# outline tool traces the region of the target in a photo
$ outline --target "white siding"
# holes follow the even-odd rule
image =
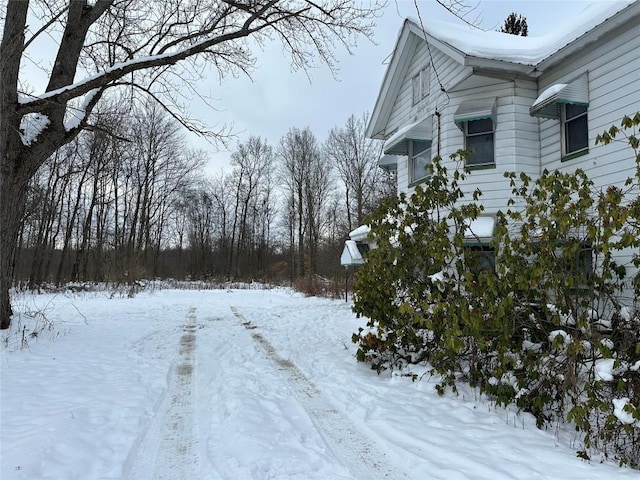
[[[482,192],[481,200],[487,213],[494,213],[498,210],[505,210],[511,195],[511,189],[508,180],[503,177],[506,172],[526,173],[535,178],[540,172],[537,121],[529,116],[529,106],[536,97],[535,82],[507,81],[497,84],[491,79],[488,86],[459,91],[452,93],[442,119],[442,155],[446,160],[453,153],[464,147],[464,139],[462,131],[453,122],[454,113],[461,103],[471,100],[497,97],[497,106],[494,138],[495,146],[495,167],[472,170],[463,186],[465,192],[469,198],[476,188]],[[448,168],[455,167],[452,162]]]
[[[408,124],[420,121],[434,114],[439,105],[443,105],[447,99],[442,94],[438,80],[444,84],[451,82],[461,74],[464,68],[452,59],[435,48],[431,47],[431,56],[425,43],[420,43],[415,49],[397,97],[387,125],[385,131],[388,136],[398,129]],[[421,69],[430,64],[430,94],[415,105],[412,104],[412,79]],[[409,192],[409,183],[408,162],[406,158],[402,158],[398,163],[398,192]],[[434,127],[434,143],[433,154],[437,153],[435,136],[437,132]],[[438,72],[437,77],[434,71]]]
[[[541,75],[539,92],[556,83],[564,83],[587,71],[589,94],[588,125],[589,129],[589,154],[561,162],[561,145],[560,122],[555,120],[540,120],[541,166],[550,170],[557,169],[570,172],[579,168],[583,169],[594,183],[596,189],[603,189],[610,185],[622,185],[627,178],[633,175],[635,168],[633,152],[625,142],[617,142],[607,145],[595,145],[595,137],[614,124],[619,126],[623,115],[632,115],[640,110],[640,38],[636,27],[621,31],[617,31],[599,40],[598,44],[578,54],[555,69]],[[617,262],[627,267],[627,275],[633,275],[636,271],[630,264],[634,251],[628,250],[618,255]],[[631,292],[629,288],[624,294],[631,298]]]
[[[454,112],[460,103],[468,100],[497,97],[497,121],[495,134],[496,168],[473,171],[468,180],[466,189],[470,192],[479,187],[483,192],[483,199],[492,210],[504,209],[512,191],[504,177],[506,171],[525,172],[534,177],[540,170],[537,120],[529,115],[529,106],[536,97],[535,82],[505,81],[501,83],[493,79],[484,79],[488,86],[457,91],[446,95],[441,92],[440,84],[449,85],[456,83],[469,70],[432,46],[430,55],[424,43],[416,46],[385,131],[388,135],[407,124],[421,120],[438,110],[441,114],[441,135],[440,140],[441,156],[446,159],[453,153],[464,146],[463,134],[453,121]],[[416,105],[412,105],[412,79],[424,65],[432,64],[429,96]],[[405,157],[398,162],[398,191],[410,193],[408,163]],[[437,155],[437,118],[434,122],[432,155]]]
[[[560,122],[556,120],[540,120],[541,141],[541,164],[543,168],[571,171],[581,167],[595,183],[597,187],[621,183],[634,172],[634,165],[632,151],[622,143],[615,143],[607,146],[595,145],[596,136],[612,125],[619,125],[622,117],[640,111],[640,38],[636,29],[616,32],[600,40],[597,45],[565,62],[558,68],[543,74],[540,80],[539,92],[555,83],[566,83],[586,71],[588,76],[589,98],[588,123],[589,127],[589,153],[565,162],[561,162],[561,145]]]

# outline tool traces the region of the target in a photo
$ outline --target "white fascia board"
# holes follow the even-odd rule
[[[413,37],[408,27],[409,20],[405,20],[402,27],[399,32],[397,40],[395,44],[391,59],[384,76],[376,101],[374,108],[365,132],[368,138],[379,139],[384,139],[386,126],[394,103],[399,91],[403,78],[403,74],[408,66],[410,54],[413,51],[411,41]]]
[[[511,62],[501,60],[491,59],[467,55],[464,61],[464,65],[473,68],[475,74],[483,75],[483,71],[491,72],[493,76],[500,76],[504,71],[504,79],[510,79],[523,76],[533,78],[537,75],[535,65]]]

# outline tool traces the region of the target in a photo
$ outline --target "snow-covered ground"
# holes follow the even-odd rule
[[[288,290],[183,291],[168,290],[140,293],[134,298],[109,298],[103,293],[27,296],[18,299],[18,310],[31,312],[32,318],[20,317],[11,333],[1,332],[1,479],[235,479],[399,479],[589,479],[640,478],[640,472],[576,458],[577,437],[571,431],[538,431],[531,416],[497,408],[470,389],[439,397],[429,376],[414,382],[406,376],[376,373],[355,360],[351,334],[366,322],[355,318],[346,302],[304,297]],[[40,332],[37,337],[29,336],[35,325]]]

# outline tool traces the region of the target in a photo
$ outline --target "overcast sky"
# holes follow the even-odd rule
[[[196,102],[192,107],[192,114],[210,126],[226,124],[232,127],[237,136],[230,146],[231,151],[238,141],[243,141],[251,134],[261,136],[274,146],[291,127],[310,127],[320,142],[325,140],[331,128],[344,125],[351,114],[361,115],[372,111],[390,56],[403,21],[407,16],[417,18],[416,6],[413,0],[389,0],[388,6],[376,23],[375,46],[363,38],[352,56],[339,50],[339,76],[335,80],[326,66],[309,72],[311,81],[303,71],[291,72],[289,64],[278,44],[271,45],[263,52],[257,52],[258,64],[251,80],[245,77],[227,80],[220,85],[216,78],[203,82],[202,91],[217,99],[215,111]],[[475,9],[469,13],[468,19],[479,22],[481,28],[495,30],[501,26],[509,12],[514,11],[525,16],[529,27],[529,36],[540,36],[560,28],[565,17],[591,3],[587,0],[559,1],[554,0],[528,1],[522,0],[500,1],[475,1]],[[212,172],[229,169],[230,152],[221,147],[219,151],[194,137],[190,137],[190,143],[209,152],[211,159],[208,170]],[[434,19],[460,23],[454,16],[433,0],[417,0],[423,22]]]

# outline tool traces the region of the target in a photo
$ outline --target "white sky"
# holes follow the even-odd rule
[[[218,112],[196,104],[192,105],[192,113],[209,125],[223,124],[232,125],[237,139],[231,142],[231,148],[251,134],[263,136],[274,146],[291,127],[310,127],[320,142],[325,140],[331,128],[344,125],[351,114],[359,115],[372,111],[387,65],[404,18],[417,16],[414,0],[389,0],[389,5],[378,20],[375,35],[376,46],[363,39],[352,56],[343,51],[338,52],[340,72],[335,80],[326,66],[310,71],[311,82],[303,71],[291,73],[288,61],[277,44],[270,46],[264,53],[258,54],[258,64],[251,80],[245,77],[227,80],[222,86],[212,82],[204,82],[202,91],[220,100],[215,103]],[[529,36],[541,36],[560,28],[564,19],[595,0],[554,1],[554,0],[469,1],[476,8],[467,16],[470,21],[477,20],[482,28],[492,30],[499,28],[512,10],[525,16],[529,27]],[[433,0],[417,0],[423,23],[435,20],[462,23]],[[194,138],[191,143],[210,152],[209,171],[214,172],[230,168],[228,162],[231,153],[221,146],[218,152],[203,141]]]

